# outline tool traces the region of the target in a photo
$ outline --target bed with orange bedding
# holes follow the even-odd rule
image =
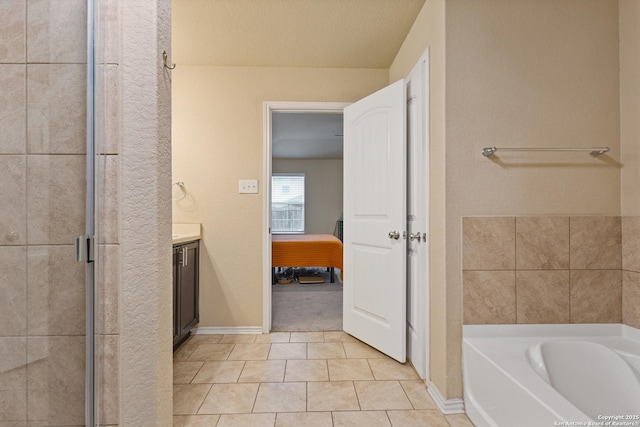
[[[331,282],[334,282],[334,268],[339,268],[342,273],[343,265],[343,246],[341,241],[333,235],[327,234],[305,234],[299,235],[272,235],[272,268],[281,267],[329,267],[331,270]]]

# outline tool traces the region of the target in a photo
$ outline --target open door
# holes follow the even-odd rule
[[[348,333],[404,364],[406,358],[406,254],[407,250],[406,229],[406,101],[405,82],[401,80],[343,109],[344,111],[344,231],[343,328]]]

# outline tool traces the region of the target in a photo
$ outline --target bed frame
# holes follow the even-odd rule
[[[334,268],[339,268],[342,273],[343,263],[343,246],[341,241],[335,236],[328,234],[290,234],[286,235],[276,234],[272,236],[272,269],[275,280],[275,268],[280,267],[329,267],[331,274],[331,283],[335,282]]]

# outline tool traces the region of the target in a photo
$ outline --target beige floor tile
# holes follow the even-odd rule
[[[360,410],[353,383],[349,381],[343,382],[311,382],[307,383],[307,411],[335,411],[356,410]]]
[[[225,415],[221,415],[220,419],[216,427],[274,427],[276,413],[272,413],[270,414],[245,414]]]
[[[324,342],[354,342],[358,343],[359,341],[357,339],[343,331],[324,331]]]
[[[196,414],[200,406],[204,400],[211,387],[211,384],[175,384],[173,387],[173,415],[181,415]]]
[[[332,381],[367,380],[374,380],[373,374],[366,359],[334,359],[328,360],[328,364],[330,379]]]
[[[285,378],[285,382],[296,381],[329,381],[328,369],[326,360],[288,360],[286,363]]]
[[[187,361],[193,352],[197,349],[198,345],[194,344],[185,343],[178,348],[173,355],[173,362],[180,361]]]
[[[220,415],[186,415],[182,416],[173,416],[173,427],[208,427],[215,426],[219,419]]]
[[[308,359],[333,359],[346,358],[343,343],[339,342],[335,343],[308,343]]]
[[[358,341],[359,342],[345,342],[343,344],[347,358],[361,358],[374,359],[374,358],[385,359],[389,357],[373,348],[363,343]]]
[[[271,344],[267,343],[257,344],[253,343],[249,344],[240,343],[236,344],[233,350],[229,356],[227,360],[266,360],[269,353],[270,348]]]
[[[290,342],[324,342],[324,336],[323,332],[291,332]]]
[[[190,362],[175,362],[173,365],[173,384],[187,384],[191,382],[205,362],[201,361]]]
[[[377,427],[391,427],[391,424],[385,411],[347,411],[343,412],[333,412],[333,427],[352,427],[356,426]]]
[[[270,360],[266,361],[246,361],[238,382],[242,383],[275,382],[282,382],[284,379],[286,360]]]
[[[184,343],[189,345],[194,344],[215,344],[220,343],[221,339],[222,339],[223,335],[215,334],[200,334],[196,335],[191,335],[189,339]]]
[[[302,412],[306,411],[306,383],[302,382],[290,383],[261,383],[259,389],[255,404],[253,410],[254,413],[263,412]]]
[[[376,380],[394,380],[417,379],[419,378],[413,367],[408,363],[403,364],[391,359],[369,359],[369,364]]]
[[[278,413],[276,417],[276,427],[298,427],[302,426],[307,427],[333,427],[332,414],[329,412],[304,412],[300,413]]]
[[[229,355],[233,349],[234,344],[200,344],[191,354],[188,358],[189,361],[208,360],[226,360]]]
[[[474,427],[473,423],[469,419],[466,414],[456,414],[452,415],[445,415],[444,417],[451,427]]]
[[[200,369],[196,376],[192,379],[192,383],[236,383],[243,369],[245,362],[241,361],[206,361]]]
[[[271,332],[273,333],[258,335],[256,336],[255,343],[285,343],[290,342],[290,332]]]
[[[405,411],[386,411],[391,421],[391,425],[394,427],[450,427],[443,415],[437,410],[409,410]]]
[[[220,341],[220,343],[254,343],[258,334],[229,334],[228,335],[224,335]]]
[[[268,357],[268,359],[307,359],[307,343],[273,343],[271,347]]]
[[[412,404],[414,409],[438,409],[437,406],[429,394],[425,383],[421,380],[406,380],[402,381],[399,381]]]
[[[250,384],[214,384],[199,409],[198,414],[227,414],[231,413],[242,414],[251,413],[258,388],[258,384],[252,383]]]
[[[413,409],[413,408],[403,389],[398,381],[356,381],[354,382],[360,406],[362,410],[370,410]]]

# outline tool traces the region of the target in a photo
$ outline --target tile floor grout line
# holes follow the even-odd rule
[[[213,388],[214,383],[210,384],[209,389],[207,392],[207,393],[198,407],[194,415],[197,415],[199,412],[206,399]]]
[[[405,396],[411,405],[413,410],[418,410],[418,408],[416,408],[412,400],[408,394],[401,381],[399,380],[397,380]]]

